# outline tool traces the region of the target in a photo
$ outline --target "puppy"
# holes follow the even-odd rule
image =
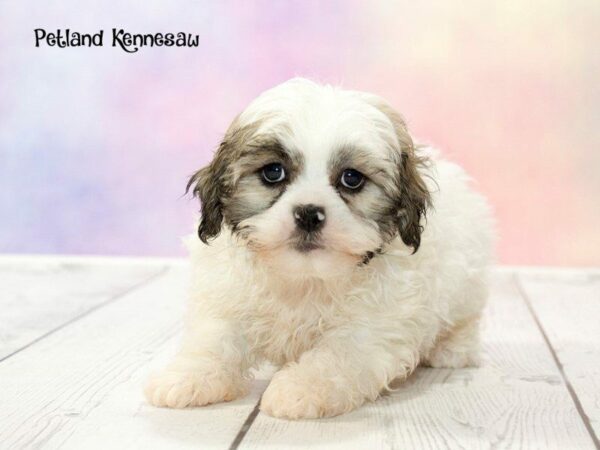
[[[202,202],[198,234],[188,240],[192,266],[191,298],[184,338],[179,354],[163,372],[150,379],[144,393],[153,405],[180,408],[233,400],[247,393],[251,369],[265,359],[280,367],[261,398],[261,410],[273,416],[292,419],[326,417],[346,413],[379,396],[393,380],[406,378],[420,362],[435,367],[459,368],[477,363],[478,323],[486,298],[486,268],[491,258],[493,231],[491,216],[485,200],[471,189],[467,175],[456,165],[438,158],[434,151],[415,146],[400,115],[376,95],[319,85],[305,79],[293,79],[261,94],[231,124],[211,163],[194,174],[187,185]]]

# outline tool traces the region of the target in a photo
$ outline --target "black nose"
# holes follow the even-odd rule
[[[311,204],[296,206],[293,212],[296,224],[299,228],[307,232],[314,232],[319,230],[325,224],[325,213],[324,208]]]

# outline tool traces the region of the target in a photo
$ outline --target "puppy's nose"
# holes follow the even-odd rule
[[[325,213],[324,208],[313,204],[308,204],[296,206],[293,212],[296,224],[299,228],[307,232],[314,232],[319,230],[325,224]]]

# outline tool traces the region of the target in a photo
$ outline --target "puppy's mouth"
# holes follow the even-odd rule
[[[319,233],[309,232],[311,233],[298,232],[292,238],[291,242],[291,246],[297,251],[301,253],[307,253],[319,249],[324,249],[324,245],[319,241],[321,241]]]

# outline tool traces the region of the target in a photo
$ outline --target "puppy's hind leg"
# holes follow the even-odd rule
[[[471,269],[469,275],[465,280],[461,290],[457,293],[452,301],[452,316],[447,319],[451,321],[438,335],[433,347],[420,358],[423,365],[439,368],[454,368],[471,367],[479,365],[480,339],[480,321],[489,293],[486,271],[479,269]]]
[[[434,346],[425,356],[422,361],[422,365],[438,368],[454,368],[473,367],[478,365],[479,361],[480,339],[479,334],[479,316],[462,321],[440,336]]]

